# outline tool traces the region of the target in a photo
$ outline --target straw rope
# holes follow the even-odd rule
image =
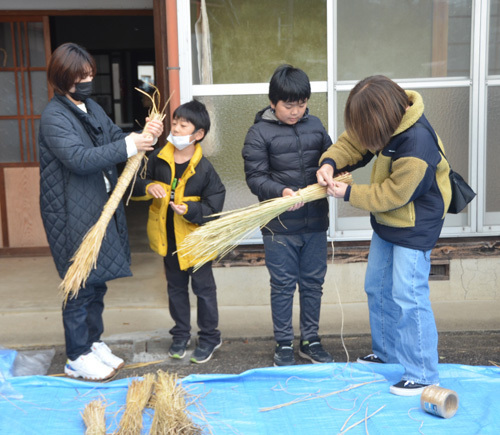
[[[277,217],[294,205],[302,202],[306,203],[327,197],[327,189],[318,184],[314,184],[299,190],[295,196],[280,197],[258,203],[247,207],[211,215],[220,217],[199,227],[191,233],[179,244],[177,252],[179,256],[192,256],[194,269],[196,271],[207,262],[216,257],[222,258],[258,228],[264,227],[268,222]],[[336,177],[334,180],[352,184],[352,174],[343,174]]]
[[[71,259],[71,264],[63,280],[59,286],[60,291],[66,304],[68,297],[75,298],[78,296],[79,289],[84,286],[92,270],[96,268],[98,257],[102,243],[107,227],[126,191],[130,183],[137,173],[145,153],[141,151],[128,159],[125,167],[117,182],[117,183],[98,220],[90,229],[82,240],[81,244]],[[170,98],[162,109],[159,108],[160,96],[158,89],[151,96],[139,88],[134,88],[152,100],[152,106],[149,112],[149,119],[163,121],[166,115],[165,110]],[[143,134],[148,134],[146,125]]]

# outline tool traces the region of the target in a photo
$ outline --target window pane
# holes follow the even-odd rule
[[[470,76],[471,0],[453,0],[445,1],[423,0],[412,1],[390,0],[369,1],[363,0],[337,1],[338,8],[337,23],[338,47],[338,79],[343,80],[361,79],[374,74],[383,74],[393,78],[414,78]]]
[[[13,61],[12,40],[12,36],[11,32],[12,24],[3,22],[5,23],[0,23],[0,67],[13,67],[14,65]]]
[[[29,42],[30,64],[31,67],[45,67],[45,51],[43,33],[43,22],[36,22],[34,23],[28,23],[28,36]]]
[[[267,95],[246,95],[236,96],[196,97],[205,104],[210,115],[213,126],[210,130],[209,135],[203,140],[202,145],[204,152],[215,167],[227,189],[224,210],[232,210],[257,203],[257,197],[250,192],[245,180],[243,159],[241,153],[247,131],[253,123],[256,113],[268,105]],[[326,127],[326,119],[327,107],[325,94],[313,94],[309,104],[310,112],[321,119]],[[215,147],[210,145],[216,143]]]
[[[485,225],[500,225],[500,186],[498,170],[500,166],[500,147],[498,141],[500,134],[500,87],[490,87],[488,90],[488,107],[486,165],[486,173],[485,212],[486,210],[485,221]]]
[[[211,82],[200,78],[199,64],[207,65],[204,70],[212,73],[214,84],[235,83],[268,82],[275,68],[282,63],[289,63],[306,71],[312,81],[326,80],[327,72],[327,62],[326,39],[327,35],[326,18],[326,0],[235,0],[228,2],[221,0],[207,1],[207,15],[211,41],[206,40],[207,32],[200,32],[200,26],[195,23],[201,15],[198,2],[192,2],[191,10],[193,47],[193,84],[207,84]],[[201,48],[207,41],[211,51],[211,61],[205,62],[199,61],[200,55],[208,51]]]
[[[500,75],[500,0],[491,0],[490,5],[490,15],[489,38],[489,58],[488,56],[489,67],[488,69],[489,75]]]
[[[466,180],[468,179],[469,163],[468,159],[469,151],[469,88],[438,88],[436,89],[420,89],[416,90],[422,95],[425,107],[425,115],[443,142],[446,154],[453,169],[460,173]],[[356,209],[343,201],[337,201],[339,217],[352,217],[369,216],[366,212]],[[343,115],[344,108],[348,96],[348,92],[338,93],[338,134],[344,132]],[[356,183],[369,183],[372,163],[368,166],[354,171],[353,178]],[[350,225],[351,222],[337,222],[336,230],[347,229],[342,225]],[[370,225],[367,219],[364,223],[366,227],[358,229],[371,229]]]
[[[30,73],[32,94],[33,108],[33,113],[36,115],[40,115],[46,105],[48,101],[47,76],[46,71],[33,71]]]
[[[10,116],[17,115],[17,103],[15,95],[16,95],[15,74],[14,72],[0,72],[0,116]]]
[[[9,162],[21,162],[19,128],[17,120],[0,120],[0,162],[4,163]]]

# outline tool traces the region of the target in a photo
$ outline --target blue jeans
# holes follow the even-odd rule
[[[103,283],[98,285],[89,285],[79,290],[77,298],[72,299],[68,298],[67,303],[62,312],[67,356],[70,360],[75,360],[81,355],[89,352],[93,343],[99,341],[104,329],[102,315],[104,308],[103,299],[108,287]]]
[[[300,299],[300,325],[301,339],[306,340],[317,339],[318,335],[322,290],[326,270],[327,246],[326,233],[321,232],[295,235],[264,235],[265,261],[270,274],[271,294],[271,306],[275,341],[280,342],[286,342],[293,341],[294,335],[292,322],[293,300],[294,294],[298,283]]]
[[[438,336],[429,296],[430,250],[424,251],[406,248],[384,241],[374,233],[371,242],[365,281],[365,289],[368,299],[373,353],[386,363],[400,363],[405,369],[402,379],[425,384],[433,384],[439,382],[438,367]]]

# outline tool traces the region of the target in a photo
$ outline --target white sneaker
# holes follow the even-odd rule
[[[67,376],[74,378],[82,378],[86,380],[99,381],[108,379],[115,374],[115,370],[102,362],[94,353],[91,352],[87,354],[82,355],[73,361],[68,359],[65,366],[64,371]]]
[[[120,358],[113,354],[109,347],[103,342],[94,342],[91,348],[92,352],[99,358],[101,362],[114,369],[117,370],[124,366],[124,360]]]

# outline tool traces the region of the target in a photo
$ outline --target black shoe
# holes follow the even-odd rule
[[[295,365],[295,362],[293,345],[290,341],[290,343],[277,343],[275,350],[274,359],[274,366],[284,366]]]
[[[220,348],[222,341],[215,345],[203,344],[198,344],[190,359],[191,362],[199,364],[204,363],[210,360],[213,354],[216,349]]]
[[[380,359],[377,355],[373,354],[366,355],[368,356],[358,358],[357,361],[359,363],[366,364],[375,363],[384,364],[385,362]]]
[[[433,384],[424,384],[418,383],[411,381],[406,380],[402,380],[394,385],[390,387],[390,393],[401,396],[413,396],[420,395],[424,389],[428,386]],[[437,385],[439,384],[434,384]]]
[[[188,339],[182,339],[174,338],[168,352],[170,357],[176,359],[183,359],[186,354],[186,349],[190,344],[190,340]]]
[[[324,350],[319,340],[311,342],[304,340],[300,343],[299,354],[302,357],[310,360],[314,363],[328,363],[333,362],[333,358],[330,353]]]

